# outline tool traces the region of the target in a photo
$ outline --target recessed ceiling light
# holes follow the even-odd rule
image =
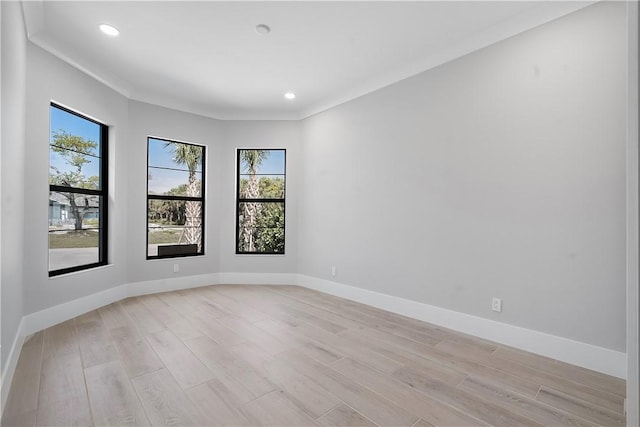
[[[101,24],[99,27],[102,32],[110,36],[117,36],[121,33],[120,32],[117,28],[108,24]]]
[[[271,30],[269,26],[265,24],[259,24],[257,25],[256,26],[256,32],[261,35],[265,35],[269,34]]]
[[[297,96],[292,92],[288,92],[284,94],[284,97],[287,99],[291,100],[295,98]]]

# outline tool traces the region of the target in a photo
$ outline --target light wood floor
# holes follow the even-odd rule
[[[380,426],[547,425],[622,426],[625,381],[331,296],[294,286],[215,286],[127,299],[38,332],[26,341],[20,357],[2,422],[3,426],[177,425]]]

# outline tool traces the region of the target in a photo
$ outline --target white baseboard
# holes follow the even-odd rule
[[[121,299],[128,297],[164,292],[193,288],[218,284],[218,273],[212,273],[202,275],[186,276],[164,279],[130,283],[124,286],[126,287],[125,296]]]
[[[270,284],[294,285],[298,283],[298,274],[260,273],[213,273],[201,275],[186,276],[125,284],[33,313],[23,316],[24,326],[23,335],[28,335],[96,309],[128,297],[211,285],[226,284],[247,284],[251,285]]]
[[[125,284],[36,312],[24,316],[17,331],[7,363],[4,368],[0,382],[1,396],[0,417],[5,406],[9,391],[24,339],[24,337],[62,322],[128,297],[211,285],[226,284],[272,284],[293,285],[297,284],[298,278],[297,274],[277,273],[213,273],[204,275],[186,276]]]
[[[210,285],[229,284],[242,284],[259,285],[263,284],[298,285],[355,301],[486,339],[618,377],[626,379],[626,354],[596,346],[532,330],[396,297],[309,276],[290,273],[242,273],[224,272],[201,275],[180,277],[125,284],[24,316],[17,333],[6,365],[2,374],[2,410],[6,401],[24,337],[51,326],[128,297]]]
[[[0,385],[1,404],[0,417],[4,411],[4,408],[7,401],[11,384],[18,362],[25,336],[24,327],[24,317],[20,323],[12,344],[12,346],[5,366],[1,374]]]
[[[303,275],[299,275],[299,284],[305,287],[355,301],[461,332],[520,349],[621,378],[627,379],[626,353],[620,352],[573,340],[454,311],[434,306],[334,282]]]
[[[24,324],[24,334],[29,335],[80,315],[120,300],[127,297],[126,289],[126,285],[121,285],[116,287],[67,302],[33,313],[27,315],[23,317]]]

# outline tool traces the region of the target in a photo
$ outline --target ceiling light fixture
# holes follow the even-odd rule
[[[110,36],[117,36],[121,33],[118,29],[111,25],[107,24],[101,24],[99,27],[102,32]]]
[[[289,100],[291,100],[295,99],[296,95],[292,92],[288,92],[284,94],[284,97]]]
[[[271,30],[269,26],[265,24],[257,24],[255,28],[257,33],[261,35],[265,35],[269,34]]]

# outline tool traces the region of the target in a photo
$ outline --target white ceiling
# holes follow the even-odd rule
[[[221,119],[300,119],[398,81],[586,6],[594,2],[520,1],[331,2],[327,1],[276,2],[152,1],[24,1],[23,6],[30,40],[108,85],[129,98]],[[100,23],[109,23],[121,30],[118,38],[107,37],[97,29]],[[272,30],[266,37],[255,32],[256,24],[268,24]],[[282,94],[292,90],[298,97],[293,101],[285,100]]]

